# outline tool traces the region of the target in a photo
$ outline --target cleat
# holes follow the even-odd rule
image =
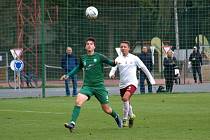
[[[73,130],[74,128],[75,130],[75,124],[73,123],[67,124],[69,123],[65,123],[64,125],[66,129],[67,127],[71,133]]]
[[[132,128],[133,126],[135,117],[136,117],[134,113],[129,119],[129,128]]]
[[[123,119],[123,127],[128,127],[129,125],[129,123],[127,119]]]
[[[122,128],[122,121],[119,117],[119,115],[117,115],[115,119],[116,122],[119,128]]]

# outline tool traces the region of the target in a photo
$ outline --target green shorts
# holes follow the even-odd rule
[[[80,90],[80,93],[85,95],[89,97],[87,98],[90,99],[90,97],[94,95],[101,104],[105,104],[109,103],[108,96],[108,92],[105,88],[104,86],[95,87],[83,86],[82,87]]]

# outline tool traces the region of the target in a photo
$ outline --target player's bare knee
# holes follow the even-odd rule
[[[125,96],[123,97],[122,98],[123,103],[124,102],[129,101],[129,97]]]
[[[88,98],[87,96],[80,94],[79,93],[76,99],[75,104],[77,106],[82,106],[84,103]]]
[[[125,102],[130,100],[131,93],[129,92],[125,92],[124,96],[122,97],[122,101]]]
[[[109,114],[109,110],[105,109],[103,109],[104,112],[108,114]]]
[[[112,109],[107,105],[102,105],[102,109],[105,113],[110,114],[112,111]]]
[[[78,106],[82,106],[82,102],[78,99],[75,101],[75,105]]]

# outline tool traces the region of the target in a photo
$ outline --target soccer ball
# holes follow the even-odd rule
[[[88,19],[96,19],[98,15],[98,11],[95,7],[91,6],[87,8],[85,13]]]

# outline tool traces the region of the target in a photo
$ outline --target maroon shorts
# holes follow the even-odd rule
[[[123,97],[126,91],[130,92],[131,95],[133,95],[136,90],[136,87],[134,85],[130,85],[122,89],[120,89],[120,93],[121,97]]]

